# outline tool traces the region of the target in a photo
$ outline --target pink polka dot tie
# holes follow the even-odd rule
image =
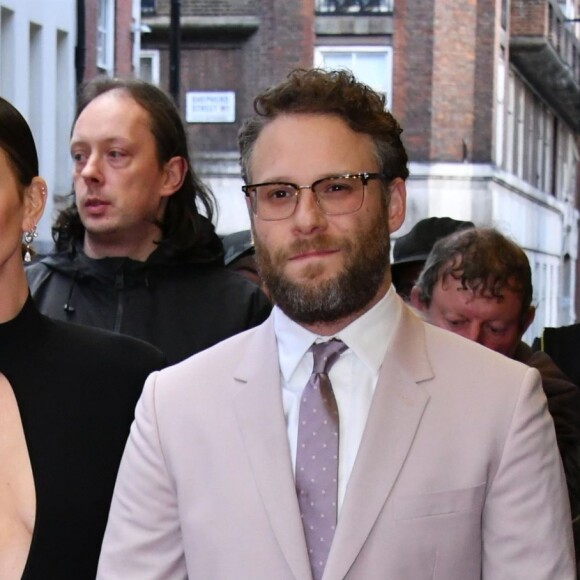
[[[303,392],[299,415],[296,463],[296,488],[314,580],[322,578],[337,522],[338,465],[339,422],[338,409],[328,374],[332,366],[347,347],[341,341],[333,340],[328,342],[313,345],[311,349],[314,361],[313,372]]]

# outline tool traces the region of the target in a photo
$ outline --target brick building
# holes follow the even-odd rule
[[[536,335],[543,326],[557,326],[575,321],[578,311],[578,228],[580,104],[580,7],[577,0],[466,0],[194,0],[181,0],[178,104],[187,122],[190,145],[198,171],[211,185],[219,202],[218,232],[223,233],[247,228],[248,220],[240,185],[236,136],[241,121],[250,113],[255,93],[284,77],[295,66],[349,67],[362,80],[385,95],[387,104],[404,127],[403,138],[412,159],[406,230],[424,216],[445,215],[497,227],[525,248],[533,266],[538,315],[529,335]],[[74,83],[100,74],[139,75],[170,89],[170,32],[171,0],[67,0],[67,10],[56,9],[56,0],[44,1],[40,10],[32,0],[0,0],[0,94],[9,98],[28,116],[39,145],[42,166],[56,207],[70,189],[70,166],[67,143],[74,107]],[[41,241],[49,242],[51,208],[41,226]],[[16,65],[13,54],[20,54],[27,66]]]
[[[219,230],[223,233],[247,227],[237,162],[236,133],[241,120],[251,112],[252,97],[259,90],[282,78],[293,66],[349,66],[359,78],[385,94],[387,102],[404,129],[403,137],[411,159],[408,219],[402,234],[423,216],[444,215],[497,227],[524,247],[533,266],[538,314],[529,336],[537,334],[543,326],[567,324],[576,319],[578,236],[577,200],[580,192],[580,33],[578,1],[532,0],[465,0],[247,0],[181,0],[180,105],[187,119],[190,143],[199,170],[211,184],[220,202]],[[142,0],[143,22],[152,31],[143,37],[142,66],[150,79],[168,88],[171,0]],[[220,100],[231,116],[212,117],[209,112]]]
[[[77,57],[76,62],[77,82],[93,78],[104,73],[110,76],[130,76],[134,73],[135,61],[138,57],[135,51],[135,32],[140,20],[140,2],[135,0],[77,0]]]
[[[314,47],[314,0],[284,2],[247,0],[207,0],[203,1],[181,0],[180,56],[180,90],[178,100],[185,118],[197,121],[188,123],[188,134],[191,151],[197,168],[210,183],[219,200],[219,228],[222,233],[248,228],[247,213],[241,192],[237,154],[237,131],[241,121],[251,110],[253,97],[258,90],[278,81],[294,66],[311,66]],[[143,3],[143,23],[152,31],[142,37],[142,68],[143,76],[169,89],[170,77],[169,47],[170,29],[170,0]]]

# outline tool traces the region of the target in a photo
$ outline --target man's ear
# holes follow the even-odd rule
[[[22,231],[32,231],[39,221],[44,211],[47,195],[47,187],[44,179],[38,176],[33,178],[32,183],[24,190],[24,216],[22,224]]]
[[[165,163],[164,167],[165,175],[165,180],[162,189],[160,193],[162,197],[167,197],[173,195],[182,185],[188,171],[187,162],[182,156],[175,156]]]
[[[522,317],[521,331],[521,335],[523,335],[535,319],[536,309],[534,306],[530,305],[528,309],[527,313],[523,314]]]
[[[427,312],[427,305],[421,300],[420,295],[420,291],[417,286],[413,286],[411,290],[409,303],[416,309],[422,312]]]
[[[390,195],[389,193],[388,221],[389,231],[391,234],[400,228],[405,218],[406,210],[406,188],[404,180],[400,178],[395,178],[389,185]]]

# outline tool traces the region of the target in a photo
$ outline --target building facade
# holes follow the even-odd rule
[[[44,216],[38,226],[39,236],[34,245],[41,253],[52,248],[51,226],[59,210],[70,201],[71,185],[71,166],[69,150],[69,137],[75,112],[77,87],[82,82],[99,75],[113,75],[132,76],[138,72],[141,53],[141,4],[140,0],[10,0],[0,0],[0,95],[10,101],[20,110],[31,126],[38,150],[41,174],[47,180],[48,188],[47,206]]]
[[[213,0],[181,0],[180,5],[180,91],[177,99],[187,121],[190,144],[199,171],[212,185],[220,207],[218,229],[222,234],[248,227],[237,161],[236,133],[244,117],[252,113],[252,97],[296,66],[349,67],[362,80],[382,93],[404,130],[403,138],[411,160],[407,221],[403,233],[424,217],[445,215],[497,228],[524,247],[532,265],[538,315],[528,335],[536,336],[544,326],[558,326],[576,321],[578,230],[580,100],[580,33],[578,1],[564,4],[551,0],[470,0],[462,3],[455,0]],[[143,22],[152,31],[142,37],[142,68],[151,80],[167,88],[170,68],[171,0],[142,0]]]
[[[580,103],[580,49],[577,7],[544,0],[506,0],[501,3],[478,0],[472,2],[396,0],[393,41],[394,53],[394,109],[405,130],[406,141],[413,164],[410,186],[410,224],[427,215],[442,215],[471,220],[477,224],[494,226],[517,241],[526,251],[532,264],[537,317],[528,335],[537,336],[544,326],[558,326],[576,321],[578,226]],[[414,22],[431,22],[417,31]]]
[[[252,100],[257,92],[283,78],[295,66],[349,67],[359,78],[382,93],[404,130],[403,138],[411,160],[407,221],[403,233],[422,217],[444,215],[497,227],[525,248],[533,268],[537,317],[529,336],[537,335],[543,326],[557,326],[575,321],[578,313],[578,200],[580,189],[580,29],[578,0],[501,0],[287,0],[44,0],[0,0],[0,94],[13,102],[29,120],[38,143],[42,170],[51,190],[47,212],[40,225],[40,241],[48,245],[53,216],[70,191],[69,133],[74,113],[76,84],[100,74],[140,76],[170,90],[176,69],[179,77],[176,99],[187,125],[189,142],[196,169],[212,187],[219,203],[218,232],[224,234],[248,228],[249,222],[242,193],[237,150],[237,132],[243,119],[252,113]],[[172,26],[171,15],[179,5],[179,27]]]
[[[23,115],[31,126],[39,153],[40,171],[47,181],[49,192],[45,214],[38,227],[40,247],[48,248],[50,244],[50,230],[55,208],[54,204],[55,196],[61,195],[70,190],[70,179],[68,145],[68,137],[74,112],[75,78],[74,69],[76,33],[76,9],[75,0],[46,0],[39,2],[32,0],[0,0],[0,95],[12,103]]]

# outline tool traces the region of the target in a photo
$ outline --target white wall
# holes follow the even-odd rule
[[[41,250],[50,247],[51,237],[50,230],[54,217],[54,195],[63,195],[69,192],[71,184],[68,139],[74,113],[75,93],[74,53],[76,41],[76,0],[0,0],[0,95],[16,106],[30,124],[35,138],[40,160],[40,173],[47,180],[49,193],[46,211],[39,225],[39,237],[36,244]]]
[[[534,290],[534,303],[537,308],[536,319],[524,338],[530,341],[540,334],[544,326],[559,326],[573,323],[576,319],[573,300],[575,279],[573,275],[577,258],[578,214],[570,200],[560,200],[544,193],[512,175],[493,166],[487,165],[441,163],[437,164],[424,164],[410,163],[411,177],[407,183],[408,199],[408,211],[404,226],[396,236],[404,234],[420,219],[433,216],[447,216],[456,219],[473,221],[478,226],[494,227],[520,245],[526,252],[530,261]]]

